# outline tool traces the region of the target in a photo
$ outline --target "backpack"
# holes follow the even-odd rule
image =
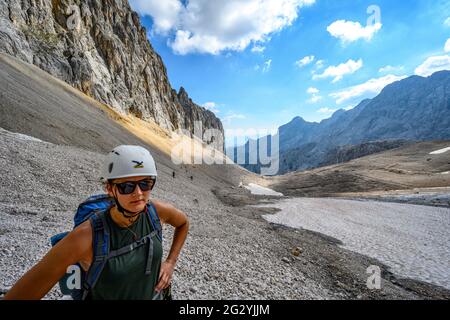
[[[79,263],[68,267],[67,272],[59,281],[59,286],[63,295],[69,295],[75,300],[84,300],[88,297],[89,292],[95,285],[108,259],[127,253],[149,242],[150,242],[146,269],[146,273],[150,273],[151,261],[153,254],[152,238],[155,234],[162,243],[162,229],[160,221],[155,208],[151,202],[146,205],[146,212],[152,225],[154,231],[133,243],[117,250],[110,251],[109,228],[105,218],[105,213],[115,204],[115,200],[108,195],[104,194],[98,194],[90,197],[80,204],[74,216],[74,228],[78,226],[89,219],[94,230],[93,241],[94,255],[92,264],[86,273]],[[154,296],[153,299],[158,299],[171,300],[171,286]],[[53,247],[70,232],[64,232],[51,237],[50,242]]]

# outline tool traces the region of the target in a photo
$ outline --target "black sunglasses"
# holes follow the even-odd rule
[[[135,181],[129,181],[121,183],[114,183],[117,187],[119,193],[125,195],[133,193],[135,191],[136,185],[139,185],[139,187],[143,192],[153,189],[154,184],[156,179],[145,179],[147,180]]]

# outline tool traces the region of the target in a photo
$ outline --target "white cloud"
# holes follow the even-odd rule
[[[448,27],[450,27],[450,17],[449,17],[444,21],[444,25]]]
[[[318,70],[324,67],[324,62],[326,61],[322,60],[318,60],[316,63],[316,69]]]
[[[327,113],[327,114],[336,112],[337,110],[338,109],[322,108],[320,109],[316,112],[321,113]]]
[[[322,96],[319,95],[320,91],[317,88],[311,87],[307,89],[307,93],[311,95],[312,95],[310,99],[306,102],[313,104],[318,102],[322,100]]]
[[[219,113],[220,112],[218,108],[217,107],[216,103],[212,102],[207,102],[203,104],[203,107],[206,109],[211,111],[215,113]]]
[[[445,52],[450,52],[450,37],[446,42],[444,49]]]
[[[450,56],[448,55],[444,55],[442,56],[436,56],[430,57],[415,70],[415,74],[420,76],[427,77],[431,75],[435,72],[443,70],[450,70]]]
[[[227,50],[240,51],[255,43],[263,43],[270,39],[271,35],[289,26],[297,19],[300,8],[314,4],[316,0],[217,0],[213,1],[207,0],[191,0],[184,2],[177,0],[131,0],[132,7],[141,14],[151,16],[155,23],[155,32],[166,32],[171,29],[175,37],[167,42],[177,54],[200,53],[214,54],[215,55]]]
[[[254,69],[257,71],[257,70],[261,70],[264,73],[266,73],[271,70],[272,60],[270,59],[266,61],[261,65],[263,66],[257,65],[256,65]]]
[[[314,104],[322,100],[323,99],[322,96],[317,95],[313,95],[307,102],[311,104]]]
[[[379,69],[379,73],[386,73],[399,72],[404,70],[404,66],[392,66],[388,65]]]
[[[307,56],[295,62],[296,65],[300,68],[305,66],[311,63],[315,60],[315,56],[311,55],[312,56]]]
[[[365,83],[347,88],[341,91],[330,94],[331,97],[335,99],[337,104],[341,104],[347,101],[358,98],[362,101],[362,98],[371,98],[375,96],[381,92],[384,87],[396,81],[406,78],[406,76],[387,75],[383,77],[375,79],[371,79]]]
[[[267,60],[264,64],[262,71],[264,72],[268,72],[269,71],[271,67],[272,61],[270,58],[269,60]]]
[[[314,75],[313,78],[315,80],[327,78],[331,78],[330,77],[334,78],[332,82],[334,83],[340,81],[346,75],[355,73],[358,70],[363,67],[363,62],[360,58],[357,62],[351,59],[344,63],[343,63],[337,66],[331,66],[326,69],[323,73],[318,75]]]
[[[147,15],[153,18],[154,27],[154,31],[158,33],[165,34],[169,31],[176,27],[179,17],[183,7],[179,0],[166,0],[162,1],[158,0],[130,0],[130,4],[133,9],[142,15]]]
[[[188,31],[182,30],[178,30],[176,33],[175,41],[168,43],[177,54],[184,55],[193,52],[209,53],[214,54],[219,54],[222,49],[222,44],[219,39],[213,36],[207,35],[203,35],[199,34],[195,35]]]
[[[310,94],[318,94],[320,92],[317,88],[311,87],[309,89],[308,87],[307,93]]]
[[[363,27],[359,22],[355,22],[342,20],[337,20],[327,27],[327,31],[333,36],[341,40],[344,44],[356,41],[360,39],[365,39],[366,41],[370,41],[375,33],[381,29],[382,25],[381,23],[377,23]]]
[[[261,53],[265,51],[266,48],[263,46],[254,45],[251,50],[251,52],[257,53]]]
[[[355,108],[355,105],[350,105],[347,107],[343,109],[346,111],[347,111],[351,110]]]
[[[232,120],[237,119],[246,119],[246,116],[241,114],[233,113],[229,113],[228,115],[223,118],[223,121],[228,123]]]

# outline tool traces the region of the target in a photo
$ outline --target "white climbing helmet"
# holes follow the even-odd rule
[[[102,168],[101,179],[105,181],[112,179],[140,176],[149,176],[156,177],[157,175],[156,164],[152,156],[148,150],[140,146],[122,145],[115,148],[107,155]]]

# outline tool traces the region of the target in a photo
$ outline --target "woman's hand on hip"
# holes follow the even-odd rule
[[[155,289],[157,292],[168,287],[171,281],[175,266],[175,263],[165,260],[162,264],[160,270],[159,281]]]

